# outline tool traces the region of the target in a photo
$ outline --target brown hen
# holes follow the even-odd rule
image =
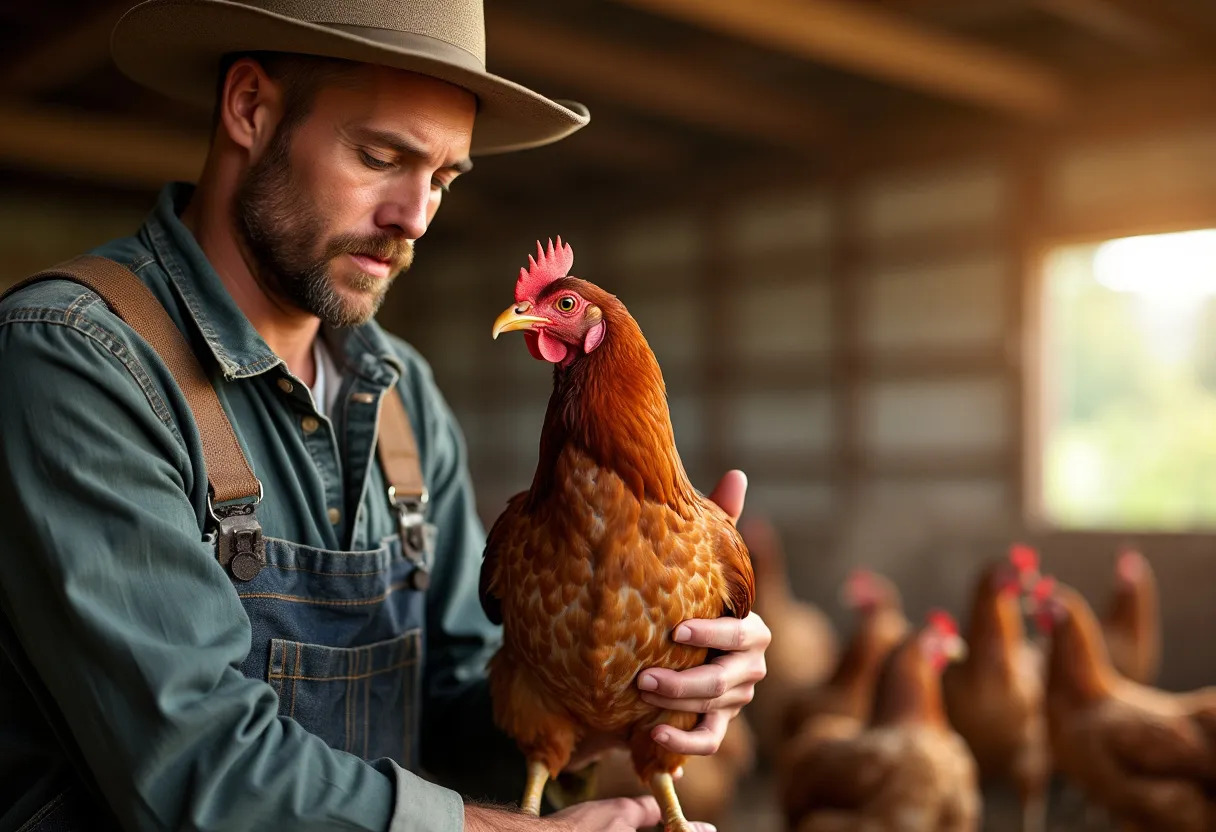
[[[1055,767],[1094,804],[1105,808],[1119,829],[1129,832],[1205,832],[1216,829],[1216,687],[1180,694],[1167,693],[1123,678],[1112,667],[1098,621],[1086,600],[1073,589],[1044,578],[1036,592],[1037,623],[1052,635],[1045,702]]]
[[[963,740],[948,725],[941,699],[940,674],[947,662],[961,657],[964,647],[951,618],[944,613],[931,613],[928,625],[905,639],[887,658],[878,682],[873,713],[864,729],[848,737],[826,731],[790,759],[784,777],[783,800],[789,830],[801,832],[971,832],[978,829],[981,803],[974,760]]]
[[[950,722],[971,747],[983,779],[1010,782],[1016,788],[1023,809],[1023,832],[1041,832],[1045,829],[1047,788],[1050,776],[1050,757],[1043,706],[1043,657],[1040,649],[1026,640],[1021,599],[1023,588],[1029,589],[1038,576],[1038,555],[1026,546],[1013,546],[1009,558],[989,564],[976,585],[967,633],[968,655],[965,661],[948,669],[943,677],[943,691]]]
[[[1103,621],[1103,631],[1113,665],[1123,676],[1143,684],[1151,684],[1156,681],[1160,666],[1161,646],[1161,630],[1158,595],[1155,575],[1147,558],[1135,549],[1125,549],[1119,555],[1115,566],[1116,585],[1107,614]]]
[[[832,719],[843,731],[849,724],[859,729],[870,714],[876,681],[884,660],[909,632],[910,625],[904,614],[899,590],[887,578],[871,571],[858,569],[849,576],[842,591],[845,604],[855,611],[858,619],[857,628],[830,678],[818,687],[798,696],[788,705],[784,718],[784,732],[796,744],[801,730],[812,720]]]
[[[690,830],[676,798],[671,775],[685,760],[654,742],[651,731],[663,722],[685,731],[697,724],[698,714],[662,710],[641,700],[635,678],[646,667],[685,669],[704,663],[708,651],[675,643],[671,633],[684,620],[748,615],[754,595],[752,570],[746,547],[728,515],[692,487],[677,452],[660,368],[638,325],[617,298],[585,280],[568,276],[574,252],[559,239],[532,257],[516,283],[515,303],[496,320],[493,334],[522,329],[532,356],[554,363],[554,385],[541,434],[538,465],[530,489],[513,497],[489,533],[482,573],[482,603],[491,619],[504,625],[504,644],[489,665],[496,723],[514,738],[528,760],[528,780],[522,807],[538,815],[543,785],[566,767],[577,744],[584,737],[610,735],[628,744],[636,773],[655,793],[670,831]]]

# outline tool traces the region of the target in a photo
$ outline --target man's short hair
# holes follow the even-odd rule
[[[219,124],[221,100],[228,72],[236,62],[245,58],[253,59],[263,68],[267,75],[284,86],[284,115],[277,129],[287,135],[306,119],[320,90],[349,73],[358,64],[347,60],[294,53],[267,51],[248,51],[225,54],[221,60],[217,78],[215,101],[212,117],[212,136]]]

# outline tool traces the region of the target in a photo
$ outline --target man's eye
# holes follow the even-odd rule
[[[557,309],[562,312],[568,313],[574,310],[576,304],[574,298],[570,296],[563,296],[557,300]]]
[[[359,150],[359,155],[362,162],[368,167],[379,171],[387,170],[393,167],[392,162],[381,159],[363,150]]]
[[[432,187],[438,189],[444,193],[448,193],[450,190],[450,183],[438,178],[432,178]]]

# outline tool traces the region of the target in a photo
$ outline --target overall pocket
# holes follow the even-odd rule
[[[351,648],[331,647],[278,639],[272,639],[266,680],[278,693],[280,715],[291,718],[333,747],[370,760],[388,756],[408,770],[416,766],[417,714],[414,709],[418,694],[421,652],[421,629],[416,627],[393,639]]]

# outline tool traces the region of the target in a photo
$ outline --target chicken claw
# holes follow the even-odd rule
[[[651,789],[657,801],[662,812],[665,832],[693,832],[693,828],[685,817],[674,788],[674,781],[671,773],[658,773],[651,776]]]
[[[533,760],[528,762],[528,769],[524,795],[521,805],[521,812],[539,817],[543,792],[550,775],[548,768],[543,762]]]

